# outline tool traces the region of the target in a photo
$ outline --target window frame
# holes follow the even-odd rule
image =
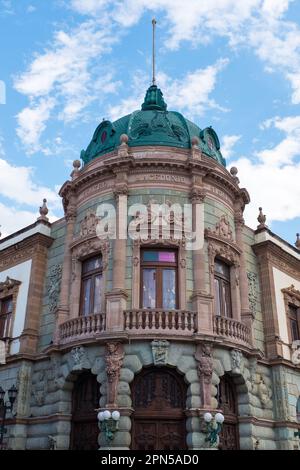
[[[82,260],[81,273],[80,301],[79,316],[84,317],[101,313],[102,307],[101,309],[103,298],[103,281],[104,283],[103,274],[103,258],[100,252],[98,255],[94,255]],[[101,277],[101,289],[100,308],[100,312],[94,312],[95,292],[95,279],[100,275]],[[89,312],[88,314],[84,314],[83,307],[84,309],[84,283],[91,278],[92,281],[90,289],[90,293]],[[90,261],[96,259],[101,258],[101,266],[98,268],[84,273],[84,264]]]
[[[294,341],[298,341],[293,339],[293,332],[291,324],[292,318],[290,308],[293,307],[297,310],[297,323],[299,338],[300,340],[300,291],[296,290],[293,285],[288,288],[282,289],[282,294],[283,292],[286,314],[286,318],[287,326],[289,341],[290,345],[292,345]],[[294,322],[294,317],[293,320]]]
[[[288,304],[288,309],[287,313],[291,338],[292,342],[300,340],[300,307],[290,302]],[[293,331],[292,322],[296,322],[297,334],[297,338],[293,338]],[[295,314],[294,316],[291,312],[291,308],[295,309]]]
[[[143,307],[143,291],[144,269],[155,269],[157,273],[156,284],[156,305],[152,310],[177,310],[179,307],[179,286],[178,253],[178,249],[174,248],[156,247],[146,248],[148,247],[142,247],[140,253],[140,309],[151,310],[151,307]],[[175,309],[169,309],[163,307],[163,269],[173,269],[175,272]],[[151,261],[143,261],[143,256],[144,252],[157,252],[155,251],[171,252],[175,253],[175,263],[171,262]]]
[[[14,299],[12,294],[6,297],[5,297],[0,300],[0,340],[4,340],[8,338],[10,338],[11,332],[11,325],[14,311],[13,304]],[[4,313],[3,310],[3,306],[6,302],[10,302],[11,304],[11,310]],[[3,327],[3,331],[1,331],[2,319],[4,317]]]
[[[227,262],[217,256],[214,260],[214,271],[213,275],[214,283],[214,296],[215,300],[214,311],[214,315],[232,319],[233,317],[233,307],[232,296],[231,273],[231,266]],[[228,277],[220,273],[216,269],[216,264],[218,263],[222,264],[227,267],[229,272]],[[229,299],[229,307],[230,315],[225,315],[226,309],[226,301],[223,294],[223,288],[225,285],[225,292],[229,296],[228,301]],[[216,280],[218,284],[218,294],[219,300],[220,314],[217,313],[217,307],[216,286]]]

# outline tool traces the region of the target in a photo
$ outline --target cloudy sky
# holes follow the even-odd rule
[[[151,20],[154,14],[158,21],[157,38],[158,43],[157,76],[169,109],[178,110],[202,128],[212,125],[220,136],[223,154],[230,166],[238,166],[241,183],[250,193],[252,202],[246,213],[246,222],[255,229],[258,206],[263,206],[270,228],[293,244],[300,224],[300,0],[48,0],[0,0],[0,222],[2,235],[6,235],[34,221],[43,198],[47,197],[52,219],[62,216],[61,203],[57,195],[58,189],[69,176],[73,160],[79,157],[81,149],[86,148],[98,123],[104,118],[115,119],[139,108],[151,79]]]

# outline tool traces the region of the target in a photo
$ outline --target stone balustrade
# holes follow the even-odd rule
[[[196,333],[196,325],[195,321],[196,317],[196,313],[194,312],[183,310],[173,310],[151,309],[142,309],[138,310],[128,310],[124,312],[124,327],[126,332],[135,333],[159,332],[177,335],[191,335]]]
[[[63,323],[60,327],[60,343],[64,343],[77,340],[94,337],[105,330],[105,314],[101,313],[87,316],[81,316],[67,321]]]
[[[222,336],[234,342],[242,342],[248,344],[250,343],[250,331],[248,327],[244,324],[231,318],[226,317],[222,316],[214,316],[213,323],[213,330],[215,334]]]

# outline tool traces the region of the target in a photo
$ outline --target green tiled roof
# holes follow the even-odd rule
[[[173,111],[167,111],[167,106],[164,101],[162,92],[156,85],[152,85],[147,91],[144,102],[140,111],[136,111],[119,119],[113,123],[109,121],[105,120],[97,127],[92,140],[86,150],[81,152],[81,157],[85,164],[98,157],[113,150],[120,145],[120,138],[122,134],[128,134],[128,144],[130,147],[147,146],[167,146],[187,149],[191,148],[193,136],[199,138],[199,146],[206,155],[213,158],[226,167],[225,160],[221,154],[219,140],[216,133],[211,127],[201,130],[198,126],[187,119],[180,113]]]

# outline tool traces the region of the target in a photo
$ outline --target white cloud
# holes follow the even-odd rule
[[[64,31],[57,31],[50,47],[42,53],[36,55],[26,72],[15,77],[15,87],[17,91],[27,96],[30,104],[18,114],[18,134],[29,153],[41,150],[40,138],[51,115],[51,111],[56,110],[55,117],[68,122],[82,117],[83,110],[94,100],[98,98],[99,79],[95,80],[93,71],[102,54],[109,51],[118,38],[118,34],[113,34],[112,29],[103,16],[100,24],[93,20],[86,21],[68,33]],[[111,71],[109,77],[109,86],[103,87],[102,94],[114,92],[119,82],[114,83]],[[107,74],[103,73],[102,78],[107,78]]]
[[[229,62],[227,59],[219,59],[216,63],[205,68],[196,70],[188,73],[180,79],[173,79],[163,72],[158,73],[157,77],[157,81],[164,92],[164,98],[168,106],[168,110],[182,111],[186,117],[192,119],[197,116],[201,116],[207,108],[216,108],[225,111],[210,97],[216,85],[218,75]],[[144,76],[140,71],[133,76],[131,97],[121,100],[118,105],[108,107],[108,112],[110,119],[114,120],[134,111],[140,109],[144,99],[144,93],[149,84]]]
[[[27,8],[27,12],[30,13],[32,13],[36,11],[36,7],[33,5],[29,5]]]
[[[0,217],[1,227],[0,225],[1,239],[35,222],[37,218],[38,212],[35,213],[30,211],[20,210],[14,207],[9,206],[9,207],[5,205],[0,202]]]
[[[225,135],[222,140],[221,148],[222,154],[225,159],[227,159],[231,158],[234,152],[233,147],[234,149],[235,144],[241,139],[241,136],[239,135]]]
[[[273,127],[277,129],[285,134],[284,138],[276,145],[268,149],[264,149],[256,153],[257,161],[251,161],[249,158],[243,157],[231,163],[238,168],[241,184],[248,189],[252,202],[246,210],[246,220],[249,225],[256,227],[257,223],[258,207],[262,206],[268,218],[269,225],[273,220],[281,221],[285,221],[300,217],[300,208],[299,204],[300,196],[300,121],[300,116],[294,116],[283,118],[275,117],[264,124],[266,129]]]

